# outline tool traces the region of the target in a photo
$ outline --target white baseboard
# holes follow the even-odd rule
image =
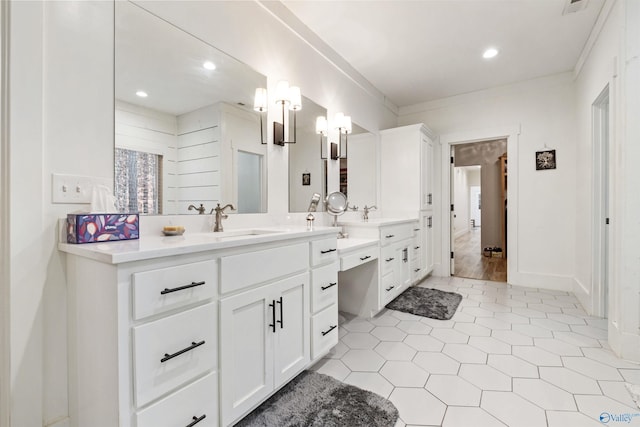
[[[508,280],[509,284],[517,286],[523,286],[535,288],[554,290],[568,292],[573,292],[575,280],[573,276],[547,275],[537,273],[525,272],[517,272],[509,273],[508,271]]]

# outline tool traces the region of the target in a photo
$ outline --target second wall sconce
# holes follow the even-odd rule
[[[283,146],[287,143],[296,143],[296,129],[297,125],[296,120],[296,112],[302,109],[301,99],[301,92],[299,87],[293,86],[290,87],[288,81],[281,81],[277,83],[276,92],[276,104],[280,104],[282,109],[282,124],[274,121],[273,126],[273,143],[277,145]],[[288,105],[288,110],[293,111],[293,139],[290,141],[284,141],[284,131],[286,123],[285,118],[285,110]]]
[[[339,138],[338,143],[332,142],[328,144],[329,155],[325,151],[323,141],[323,136],[327,136],[328,132],[328,123],[325,117],[321,116],[316,119],[316,133],[320,135],[321,151],[321,159],[325,159],[329,158],[335,160],[342,158],[347,159],[347,135],[352,132],[351,116],[346,116],[342,113],[337,113],[333,123],[334,127],[339,133]]]
[[[267,144],[264,138],[263,126],[263,116],[267,109],[267,92],[266,88],[256,88],[254,100],[254,110],[260,113],[260,124],[261,144]]]

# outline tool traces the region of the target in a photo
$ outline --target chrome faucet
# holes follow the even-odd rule
[[[199,207],[197,207],[192,204],[188,206],[188,210],[191,211],[191,210],[195,210],[201,215],[205,213],[205,208],[202,203],[201,203]]]
[[[210,213],[211,214],[215,213],[215,221],[213,229],[213,232],[223,232],[222,219],[227,219],[228,215],[224,213],[224,210],[228,208],[232,210],[236,210],[235,209],[232,204],[228,204],[221,208],[219,202],[216,207],[217,208],[212,209]]]
[[[377,208],[375,205],[370,207],[368,207],[365,205],[363,209],[363,221],[365,222],[369,220],[368,215],[371,210],[376,210]]]

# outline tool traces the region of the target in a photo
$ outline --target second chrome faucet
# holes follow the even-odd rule
[[[212,209],[210,213],[214,214],[215,211],[215,221],[212,232],[223,232],[222,219],[228,219],[228,214],[224,213],[225,209],[235,210],[232,204],[228,204],[223,207],[222,208],[218,202],[217,207]]]

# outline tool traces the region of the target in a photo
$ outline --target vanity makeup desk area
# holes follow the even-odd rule
[[[69,411],[71,426],[141,427],[186,426],[232,426],[301,372],[326,355],[338,342],[338,310],[368,318],[378,314],[388,302],[433,271],[433,196],[430,190],[434,136],[422,124],[372,133],[353,123],[341,124],[336,146],[327,138],[327,110],[299,93],[289,100],[295,119],[272,127],[254,91],[267,86],[266,77],[134,3],[115,2],[115,193],[121,212],[141,212],[139,240],[83,244],[60,243],[58,249],[65,253],[68,294]],[[267,169],[271,143],[287,150],[289,214],[271,214],[267,208]],[[327,200],[330,187],[339,187],[352,211],[330,226],[330,210],[320,202],[311,225],[307,224],[310,199]],[[163,236],[162,227],[171,224],[186,225],[184,235]],[[192,58],[209,58],[197,72],[179,69],[179,64],[194,64]],[[378,211],[365,221],[363,215],[364,203],[376,204]],[[225,230],[210,223],[215,211]],[[151,178],[143,182],[134,175],[138,169]],[[170,78],[177,75],[198,77],[180,87],[187,79]],[[143,193],[149,197],[140,204],[135,195]],[[339,172],[339,184],[326,175]],[[220,208],[232,205],[233,215]],[[401,200],[394,199],[400,188]]]

